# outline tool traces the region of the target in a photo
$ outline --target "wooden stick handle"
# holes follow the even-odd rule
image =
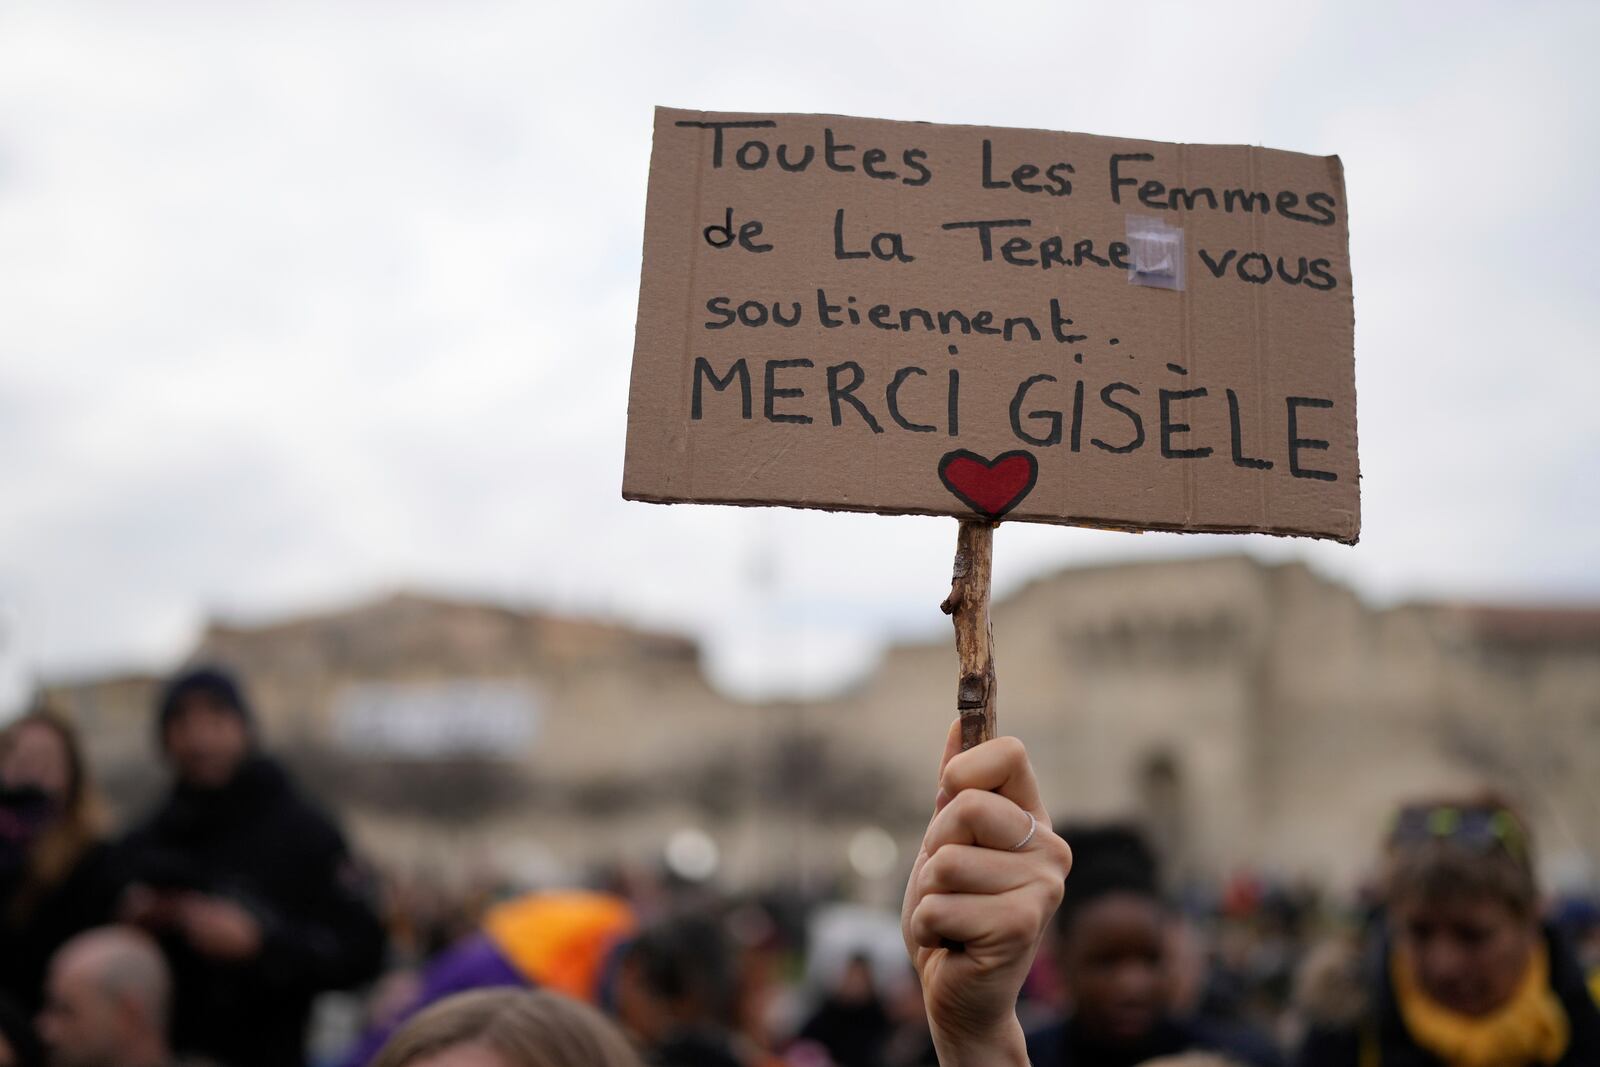
[[[959,663],[957,706],[961,721],[962,751],[997,736],[997,688],[989,607],[991,586],[993,523],[981,520],[962,520],[959,527],[950,594],[941,605],[941,610],[952,617]]]

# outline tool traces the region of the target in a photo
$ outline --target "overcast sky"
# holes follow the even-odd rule
[[[1364,523],[1358,548],[1251,537],[1136,536],[1008,524],[996,538],[1000,589],[1073,562],[1226,550],[1305,560],[1381,602],[1418,595],[1543,601],[1600,598],[1598,137],[1600,4],[1136,4],[746,4],[399,2],[78,4],[47,0],[0,6],[0,710],[35,676],[171,664],[210,616],[261,620],[404,588],[465,593],[686,627],[706,638],[718,676],[737,688],[828,684],[865,663],[882,636],[940,627],[954,521],[623,503],[619,487],[653,106],[840,114],[1068,130],[1174,141],[1260,144],[1344,158],[1351,230]]]

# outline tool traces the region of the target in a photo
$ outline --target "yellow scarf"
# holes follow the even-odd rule
[[[1540,943],[1532,956],[1526,973],[1508,1003],[1486,1016],[1466,1016],[1452,1011],[1431,1000],[1416,983],[1409,959],[1399,949],[1392,954],[1390,967],[1392,984],[1407,1031],[1418,1044],[1453,1067],[1531,1067],[1555,1064],[1566,1051],[1570,1038],[1570,1025],[1563,1006],[1550,987],[1548,952]]]

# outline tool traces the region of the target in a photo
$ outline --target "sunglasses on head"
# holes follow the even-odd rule
[[[1390,844],[1409,844],[1432,840],[1448,840],[1487,852],[1499,846],[1519,862],[1527,862],[1526,835],[1517,817],[1502,807],[1472,807],[1436,805],[1413,805],[1402,809],[1396,817],[1389,838]]]

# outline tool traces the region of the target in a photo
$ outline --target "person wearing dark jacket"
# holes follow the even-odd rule
[[[1276,1067],[1281,1058],[1269,1041],[1244,1029],[1205,1018],[1181,1018],[1169,1008],[1168,913],[1160,894],[1155,857],[1138,832],[1121,826],[1084,826],[1060,831],[1074,852],[1073,865],[1056,918],[1056,962],[1073,1007],[1068,1018],[1028,1034],[1027,1050],[1033,1067],[1132,1067],[1152,1059],[1188,1052],[1214,1052],[1251,1067]]]
[[[813,1041],[822,1047],[839,1067],[871,1067],[884,1061],[883,1051],[892,1035],[894,1023],[875,985],[869,956],[858,954],[849,959],[836,987],[827,995],[802,1027],[798,1036],[801,1041]]]
[[[101,838],[93,793],[78,736],[67,718],[42,707],[19,718],[0,733],[0,997],[8,997],[29,1016],[40,1010],[47,965],[53,953],[75,934],[106,922],[111,916],[119,887],[109,844]]]
[[[383,962],[384,932],[370,900],[370,883],[352,857],[335,822],[300,794],[284,770],[256,748],[249,707],[236,682],[224,671],[204,667],[179,676],[167,686],[158,708],[158,738],[176,779],[169,795],[122,843],[122,860],[131,880],[121,900],[122,918],[157,935],[172,967],[174,983],[173,1041],[178,1053],[204,1057],[232,1067],[293,1067],[304,1062],[305,1033],[313,998],[320,992],[359,985],[375,976]]]
[[[1341,985],[1338,965],[1329,966],[1300,1006],[1310,1025],[1297,1062],[1300,1067],[1589,1067],[1600,1063],[1600,1016],[1580,968],[1562,940],[1540,923],[1531,839],[1520,816],[1499,798],[1492,796],[1414,804],[1401,810],[1389,838],[1384,915],[1364,964],[1350,960]]]

